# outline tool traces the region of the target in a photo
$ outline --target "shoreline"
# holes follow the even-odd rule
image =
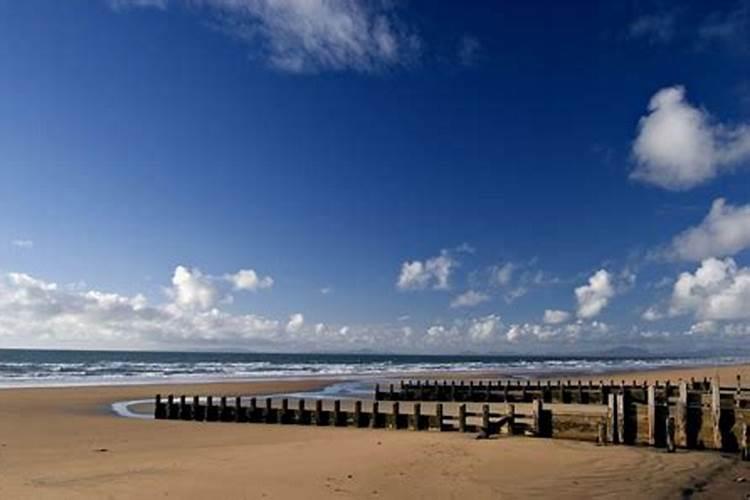
[[[738,361],[718,364],[707,361],[693,364],[667,364],[655,366],[634,366],[630,368],[615,367],[611,370],[592,371],[584,368],[567,370],[547,370],[536,373],[509,369],[443,370],[406,371],[362,373],[293,375],[285,376],[219,377],[171,378],[167,376],[157,380],[143,379],[128,381],[95,380],[89,381],[37,383],[32,382],[26,383],[10,384],[0,381],[0,391],[35,389],[103,388],[163,386],[167,385],[182,386],[284,382],[329,382],[327,384],[351,382],[378,382],[404,379],[425,380],[429,379],[448,380],[460,379],[471,380],[528,380],[579,379],[583,381],[625,377],[635,375],[647,375],[663,373],[690,372],[704,373],[708,370],[724,372],[728,369],[750,365],[750,360]],[[616,358],[626,360],[632,358]]]

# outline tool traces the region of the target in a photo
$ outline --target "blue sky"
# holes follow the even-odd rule
[[[0,2],[0,346],[22,347],[205,348],[282,350],[360,350],[419,352],[582,352],[628,344],[655,351],[741,345],[750,333],[750,13],[748,1],[704,3],[589,2],[574,10],[560,2],[384,2],[304,0],[129,0]]]

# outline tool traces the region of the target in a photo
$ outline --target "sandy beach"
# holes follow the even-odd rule
[[[513,437],[477,441],[470,435],[242,424],[205,424],[189,422],[128,419],[115,416],[109,411],[111,402],[152,397],[156,393],[265,394],[313,389],[327,382],[318,380],[166,386],[137,386],[16,389],[0,390],[0,498],[16,499],[81,498],[225,498],[543,498],[745,498],[750,492],[750,465],[714,452],[681,451],[673,455],[649,448],[614,446],[601,447],[583,442]],[[716,375],[716,369],[698,369],[626,374],[629,379],[658,378],[662,380]],[[718,368],[721,379],[732,383],[738,371],[750,380],[750,366]]]

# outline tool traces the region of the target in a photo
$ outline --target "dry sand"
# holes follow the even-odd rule
[[[286,381],[170,387],[150,386],[0,390],[0,499],[95,498],[293,498],[304,499],[349,498],[614,498],[639,499],[695,497],[743,499],[750,491],[750,466],[716,453],[691,451],[672,454],[639,447],[602,447],[580,442],[515,437],[476,441],[469,435],[242,424],[204,423],[126,419],[108,413],[111,402],[151,397],[156,392],[231,394],[262,394],[310,389],[321,381]],[[659,379],[711,375],[712,370],[659,375]],[[732,381],[736,368],[726,370],[726,377]],[[740,476],[747,478],[743,484],[733,481]],[[750,377],[750,367],[743,367],[744,372]]]

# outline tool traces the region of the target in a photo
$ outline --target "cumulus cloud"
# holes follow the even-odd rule
[[[734,255],[750,247],[750,205],[734,206],[727,204],[723,197],[714,201],[708,214],[700,224],[686,230],[675,237],[672,242],[670,254],[679,259],[689,261],[700,261],[710,257],[722,257]]]
[[[641,118],[632,151],[637,164],[631,175],[632,178],[670,190],[686,190],[712,179],[719,174],[746,163],[750,160],[750,126],[744,124],[733,127],[714,122],[707,112],[686,102],[684,86],[675,86],[659,90],[651,99],[648,108],[649,114]]]
[[[390,67],[408,65],[417,60],[421,49],[421,38],[397,16],[395,4],[388,1],[342,0],[171,0],[115,0],[113,5],[119,8],[126,6],[166,8],[168,4],[193,6],[205,9],[210,13],[213,21],[223,31],[254,46],[274,68],[295,73],[315,72],[323,70],[352,70],[362,72],[374,72]]]
[[[575,294],[578,304],[577,314],[579,318],[587,319],[597,316],[608,304],[615,294],[615,289],[612,282],[612,276],[608,271],[601,269],[589,278],[588,284],[575,289]]]
[[[300,313],[295,313],[290,316],[286,326],[286,331],[290,333],[295,333],[300,331],[304,325],[304,316]]]
[[[524,341],[550,341],[554,340],[568,342],[576,342],[587,336],[589,337],[600,336],[609,333],[609,326],[605,323],[597,321],[586,322],[582,320],[579,320],[574,323],[563,325],[541,325],[533,323],[512,324],[507,330],[505,336],[508,342],[517,343]]]
[[[560,310],[553,310],[547,309],[544,313],[543,323],[548,324],[555,325],[567,322],[570,318],[570,313],[566,311]]]
[[[402,290],[418,290],[430,288],[438,290],[444,290],[449,289],[449,279],[452,272],[456,265],[456,261],[450,256],[448,252],[443,251],[440,255],[423,261],[418,260],[403,262],[396,286]]]
[[[255,291],[261,289],[269,288],[273,286],[274,282],[272,278],[268,276],[263,277],[259,277],[255,270],[249,269],[241,270],[234,274],[226,275],[226,277],[233,285],[235,290]]]
[[[11,241],[11,245],[18,248],[26,249],[30,249],[34,247],[34,243],[32,240],[24,239],[16,239]]]
[[[81,290],[62,286],[20,273],[11,273],[0,277],[0,341],[5,345],[23,345],[137,348],[166,345],[203,345],[220,343],[224,345],[242,345],[249,341],[261,343],[274,339],[279,329],[279,322],[257,315],[232,315],[213,308],[209,309],[186,307],[175,302],[151,306],[143,295],[127,296],[95,290]],[[181,296],[180,300],[205,306],[213,301],[213,297],[193,288],[189,294]],[[180,287],[194,287],[195,273],[185,269],[174,272]]]
[[[646,321],[657,321],[662,319],[665,315],[656,307],[648,307],[643,313],[641,317]]]
[[[502,324],[500,316],[495,314],[473,319],[468,329],[468,335],[472,341],[482,343],[494,340],[500,332]]]
[[[203,274],[199,269],[189,269],[183,266],[177,266],[172,277],[172,288],[171,293],[176,304],[183,307],[206,309],[213,307],[216,303],[219,297],[219,293],[211,278]]]
[[[691,314],[697,319],[702,321],[719,320],[734,320],[750,318],[750,268],[744,267],[740,268],[732,258],[722,259],[710,258],[703,261],[698,269],[693,273],[685,272],[680,275],[674,286],[671,299],[670,310],[671,315]]]
[[[490,298],[487,294],[472,290],[468,290],[453,299],[450,305],[452,308],[469,307],[474,307],[489,300]]]

